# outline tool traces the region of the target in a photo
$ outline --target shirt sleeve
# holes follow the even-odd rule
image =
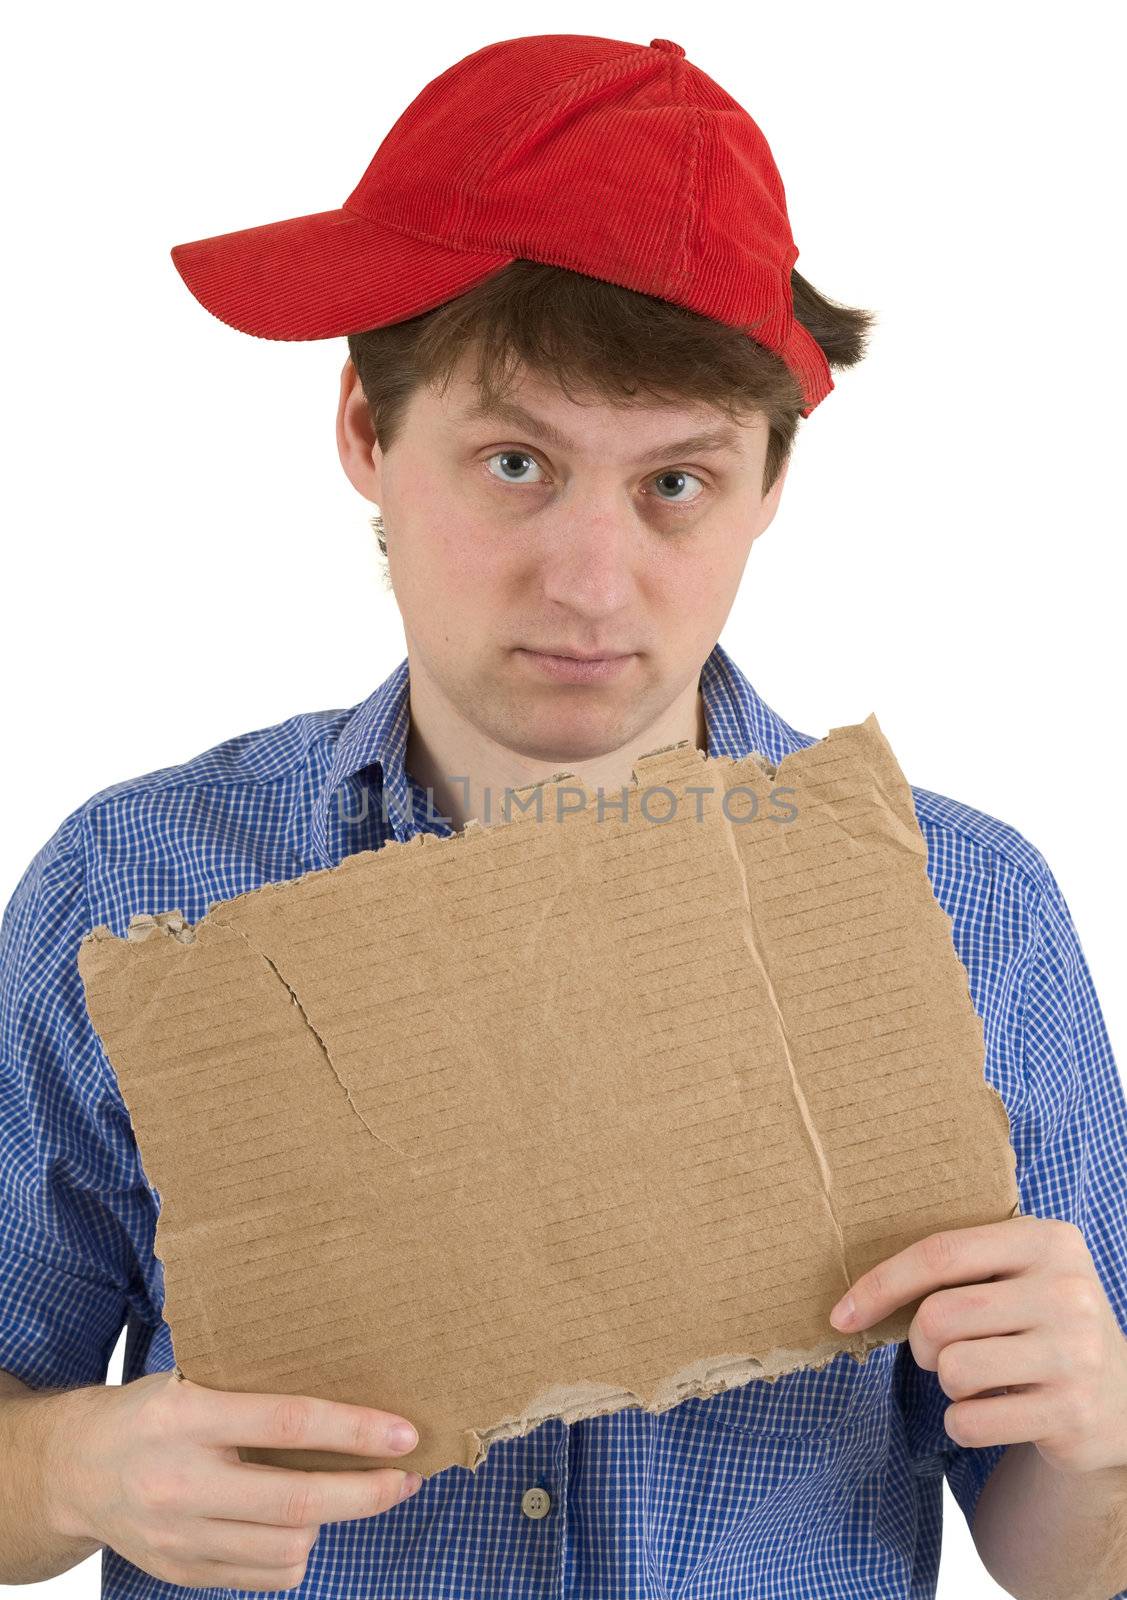
[[[1127,1103],[1096,992],[1066,901],[1043,857],[1033,921],[1032,946],[1019,1022],[1022,1083],[1020,1104],[1009,1109],[1022,1214],[1070,1221],[1080,1229],[1121,1329],[1127,1334]],[[906,1343],[900,1353],[900,1378],[914,1454],[938,1451],[949,1486],[971,1529],[981,1491],[1007,1446],[962,1447],[947,1436],[942,1417],[953,1402],[939,1384],[936,1373],[918,1368]]]
[[[77,960],[79,941],[89,931],[80,812],[67,817],[28,865],[5,909],[0,927],[0,1366],[33,1388],[66,1387],[102,1382],[130,1304],[152,1321],[137,1261],[136,1234],[143,1226],[148,1195],[126,1109],[87,1011]]]

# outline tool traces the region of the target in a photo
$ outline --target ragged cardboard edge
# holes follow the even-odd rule
[[[744,756],[710,754],[688,739],[661,746],[634,759],[627,791],[636,792],[652,767],[666,765],[661,759],[675,753],[701,765],[712,764],[731,769],[752,762],[766,778],[801,775],[827,746],[857,744],[872,772],[897,819],[905,822],[905,795],[908,815],[915,818],[910,792],[903,783],[896,760],[872,712],[861,722],[831,728],[823,739],[785,754],[780,763],[772,763],[764,753],[754,749]],[[290,879],[270,881],[227,899],[209,902],[208,912],[193,925],[187,922],[179,908],[131,915],[125,938],[139,941],[159,931],[191,944],[199,928],[219,906],[228,911],[248,899],[271,893],[282,893],[309,879],[343,871],[376,854],[400,850],[445,849],[464,847],[468,837],[489,827],[491,831],[520,825],[528,815],[519,811],[485,826],[476,818],[468,819],[464,828],[446,837],[422,830],[405,841],[389,838],[376,850],[355,851],[333,866],[314,869]],[[583,792],[585,807],[599,798],[576,773],[562,771],[512,790],[514,797],[529,795],[565,780]],[[98,924],[84,937],[99,940],[117,937],[105,924]],[[906,823],[905,843],[919,832]],[[918,844],[909,847],[919,854]]]
[[[926,843],[921,836],[911,787],[873,712],[860,723],[831,729],[826,738],[802,751],[788,753],[778,765],[774,777],[793,770],[797,756],[809,755],[836,742],[857,744],[887,813],[901,826],[894,838],[914,856],[926,855]]]
[[[138,913],[131,917],[126,936],[127,940],[134,943],[141,942],[157,933],[163,932],[183,943],[193,943],[195,938],[195,927],[187,923],[179,909],[152,914]],[[102,924],[92,932],[103,938],[108,931]]]
[[[753,1381],[770,1383],[799,1369],[821,1370],[840,1355],[848,1354],[860,1365],[864,1365],[873,1351],[907,1338],[909,1311],[899,1311],[896,1326],[882,1338],[872,1338],[870,1330],[863,1330],[843,1343],[840,1336],[807,1349],[776,1347],[763,1359],[745,1355],[698,1358],[658,1385],[649,1400],[633,1391],[602,1384],[555,1384],[538,1393],[516,1417],[508,1417],[488,1427],[463,1431],[464,1452],[461,1460],[450,1462],[475,1473],[495,1443],[522,1438],[547,1421],[560,1420],[568,1425],[635,1407],[657,1416],[692,1398],[708,1399]],[[307,1469],[314,1464],[313,1452],[294,1450],[282,1451],[239,1447],[240,1460]],[[177,1365],[176,1376],[184,1376]]]
[[[843,1347],[840,1337],[805,1350],[777,1346],[763,1359],[745,1355],[699,1358],[659,1384],[650,1400],[634,1392],[600,1384],[553,1385],[536,1396],[517,1417],[503,1419],[489,1428],[468,1430],[466,1466],[473,1472],[495,1442],[523,1437],[545,1421],[559,1419],[569,1424],[632,1407],[644,1408],[649,1414],[659,1415],[690,1398],[710,1398],[751,1381],[772,1382],[799,1369],[821,1370],[838,1356],[848,1352],[862,1365],[872,1351],[904,1338],[902,1331],[874,1341],[864,1330]]]
[[[448,1462],[475,1473],[495,1443],[524,1437],[547,1421],[561,1420],[568,1425],[635,1406],[657,1416],[691,1398],[708,1399],[756,1381],[770,1384],[798,1369],[821,1370],[840,1355],[849,1354],[858,1365],[864,1365],[873,1351],[906,1339],[910,1310],[901,1310],[896,1326],[881,1338],[873,1338],[870,1330],[863,1330],[843,1344],[840,1338],[805,1349],[782,1347],[773,1349],[765,1360],[746,1355],[699,1358],[660,1384],[647,1404],[644,1394],[603,1384],[555,1384],[543,1390],[525,1406],[519,1416],[506,1418],[488,1427],[466,1429],[462,1435],[464,1449],[461,1458]],[[261,1449],[239,1446],[240,1460],[307,1469],[324,1464],[320,1453],[300,1450]],[[174,1375],[181,1379],[185,1376],[177,1364]]]

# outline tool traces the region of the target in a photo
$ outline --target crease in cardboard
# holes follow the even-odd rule
[[[840,1257],[844,1285],[852,1282],[843,1230],[835,1207],[830,1167],[799,1078],[789,1037],[769,966],[764,954],[745,868],[734,833],[734,825],[725,806],[721,806],[725,837],[734,860],[742,899],[741,928],[745,945],[763,980],[788,1067],[793,1097],[817,1166],[829,1216],[832,1223]]]
[[[289,994],[291,1001],[297,1008],[306,1026],[316,1041],[329,1068],[345,1095],[351,1111],[371,1137],[397,1155],[409,1159],[409,1153],[401,1150],[377,1132],[367,1121],[356,1105],[351,1093],[336,1067],[324,1040],[312,1023],[293,985],[287,980],[273,959],[252,942],[239,924],[211,914],[211,920],[214,925],[223,927],[238,934],[253,954],[261,959],[270,969]]]

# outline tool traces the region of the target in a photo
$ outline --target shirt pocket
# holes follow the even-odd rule
[[[891,1403],[893,1375],[900,1342],[895,1341],[870,1350],[864,1362],[847,1352],[840,1352],[820,1369],[800,1368],[772,1379],[753,1379],[739,1387],[682,1403],[696,1407],[701,1427],[714,1425],[758,1436],[793,1438],[828,1435],[853,1424]]]

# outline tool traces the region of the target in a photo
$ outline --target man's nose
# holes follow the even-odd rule
[[[640,548],[636,521],[626,507],[607,503],[605,498],[589,495],[555,515],[545,527],[539,558],[541,585],[546,598],[589,614],[609,614],[628,604],[634,593],[636,565]]]

